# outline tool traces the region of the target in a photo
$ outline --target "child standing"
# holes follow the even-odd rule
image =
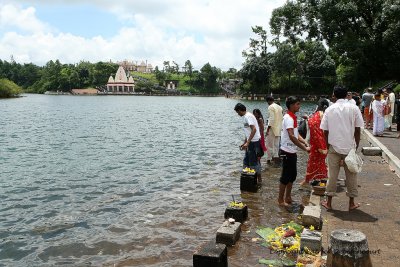
[[[297,116],[294,114],[300,110],[300,99],[290,95],[286,100],[286,106],[288,109],[287,113],[283,116],[282,129],[280,152],[282,157],[282,174],[280,180],[278,202],[280,206],[287,206],[292,203],[291,192],[293,183],[296,179],[297,173],[297,146],[307,152],[311,150],[307,145],[305,140],[299,135],[297,127]]]

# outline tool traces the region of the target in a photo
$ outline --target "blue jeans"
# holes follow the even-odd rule
[[[261,172],[261,165],[259,160],[257,156],[261,154],[261,146],[260,141],[256,141],[254,142],[250,142],[250,143],[246,151],[245,152],[245,156],[243,162],[243,168],[248,167],[252,169],[256,170],[257,174]]]

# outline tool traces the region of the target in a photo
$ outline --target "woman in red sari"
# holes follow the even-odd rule
[[[310,134],[310,147],[311,145],[307,166],[307,170],[305,178],[300,184],[302,185],[309,184],[312,180],[316,180],[327,179],[328,175],[327,172],[327,168],[325,160],[327,155],[327,147],[324,136],[323,130],[320,129],[320,125],[325,109],[329,106],[329,102],[323,98],[318,101],[318,106],[316,112],[309,117],[308,122]]]

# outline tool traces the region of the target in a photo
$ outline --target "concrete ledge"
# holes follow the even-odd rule
[[[384,145],[368,131],[364,129],[364,133],[367,138],[368,142],[370,142],[372,145],[377,146],[382,149],[382,156],[388,163],[390,167],[394,170],[396,174],[400,177],[400,160]]]
[[[312,206],[320,206],[321,198],[321,196],[313,194],[310,195],[309,204],[307,205]]]
[[[363,147],[361,151],[363,155],[368,156],[382,156],[382,149],[379,147]]]
[[[321,212],[321,206],[313,206],[309,205],[304,208],[302,216],[302,225],[307,227],[309,226],[313,226],[317,229],[321,229],[322,225]]]

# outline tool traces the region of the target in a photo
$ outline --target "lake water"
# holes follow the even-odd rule
[[[221,225],[226,205],[231,199],[231,194],[240,195],[250,207],[250,219],[245,224],[241,239],[237,246],[229,250],[230,266],[254,266],[265,249],[253,241],[256,227],[260,225],[273,225],[296,219],[298,211],[289,212],[278,207],[275,202],[280,169],[265,170],[263,176],[263,189],[253,194],[239,193],[239,172],[243,154],[238,148],[243,139],[241,119],[232,109],[238,100],[215,97],[80,96],[25,95],[21,98],[0,100],[0,266],[100,266],[192,266],[192,253],[202,242],[215,238],[216,229]],[[267,103],[243,101],[249,109],[260,108],[265,114]],[[304,196],[299,194],[297,198],[300,202]],[[304,172],[304,165],[300,164],[300,170]]]

